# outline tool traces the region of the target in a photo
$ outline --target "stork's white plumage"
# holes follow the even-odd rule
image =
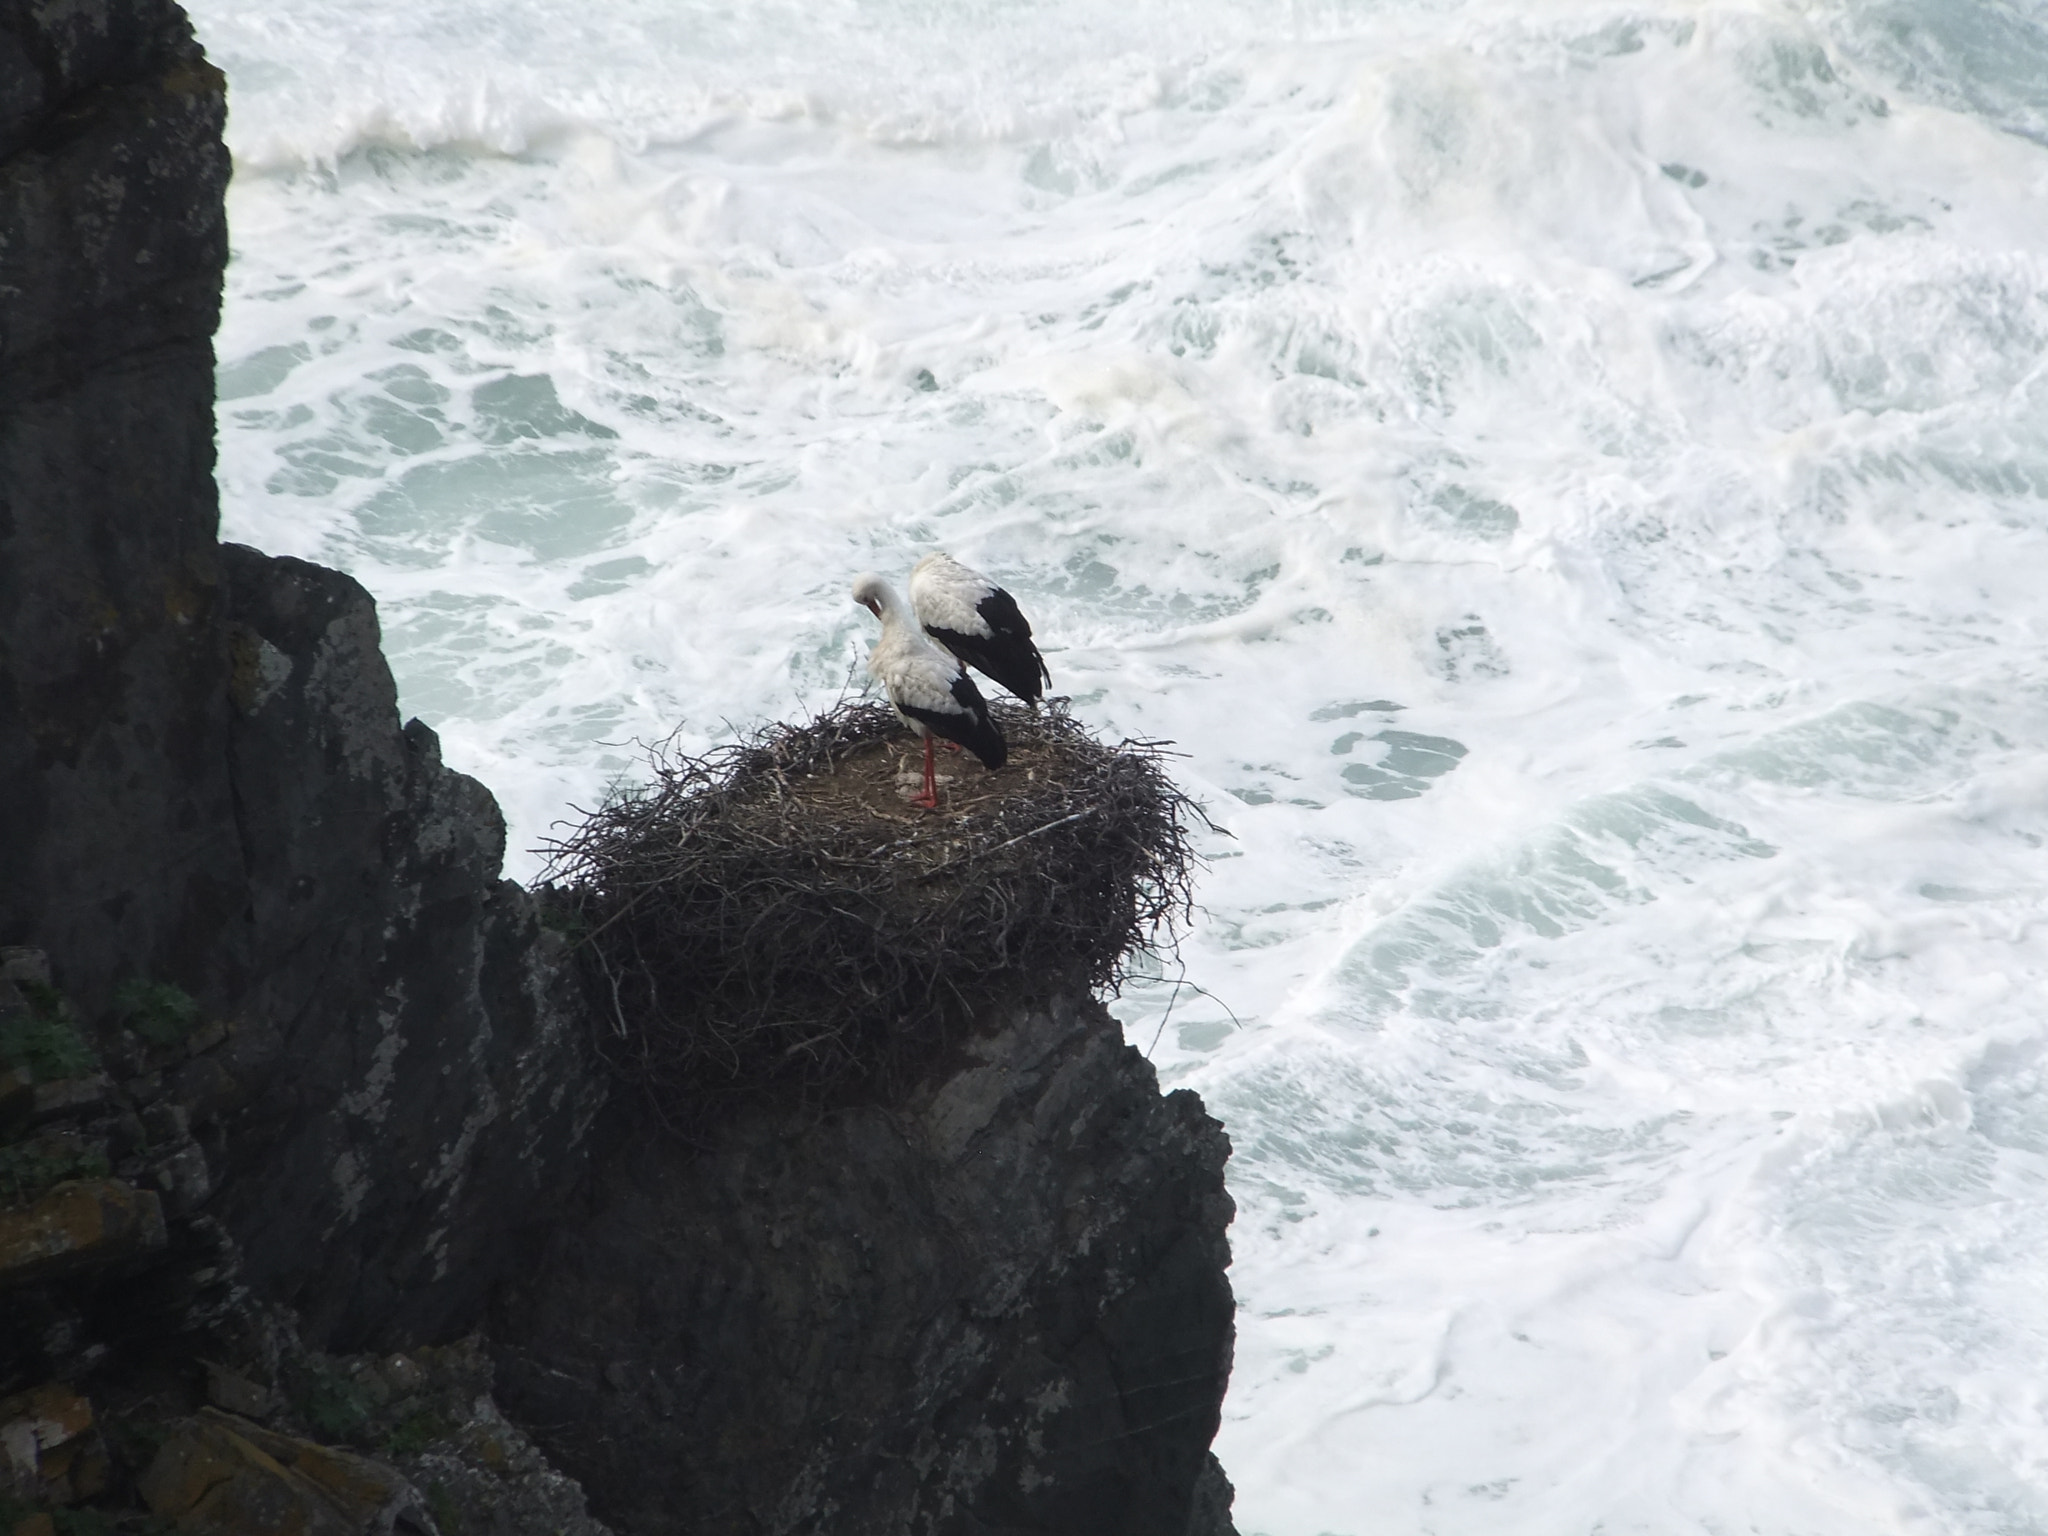
[[[926,556],[914,567],[909,584],[911,605],[923,630],[966,664],[984,673],[1016,696],[1035,706],[1051,678],[1027,622],[1010,593],[943,552]]]
[[[1001,768],[1007,757],[1006,742],[990,716],[986,703],[959,660],[924,635],[904,600],[879,576],[869,572],[857,578],[851,591],[855,601],[873,612],[882,622],[882,635],[868,657],[868,670],[883,686],[899,717],[920,734],[924,743],[923,795],[913,803],[937,809],[933,740],[936,736],[970,748],[990,770]]]

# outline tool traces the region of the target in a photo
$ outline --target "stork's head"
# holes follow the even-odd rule
[[[860,575],[855,579],[852,589],[852,595],[855,602],[865,607],[878,618],[882,617],[883,606],[888,589],[880,576],[871,572]]]

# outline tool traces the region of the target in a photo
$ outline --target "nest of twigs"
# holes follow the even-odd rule
[[[698,758],[657,750],[650,786],[615,796],[554,845],[543,897],[552,922],[572,935],[607,1020],[599,1047],[616,1070],[649,1090],[679,1130],[736,1101],[763,1097],[821,1103],[912,1077],[976,1011],[999,998],[1074,983],[1114,992],[1136,954],[1171,949],[1191,908],[1192,824],[1202,813],[1165,775],[1160,742],[1102,743],[1061,709],[996,708],[1011,750],[1007,767],[992,775],[970,755],[940,754],[940,810],[912,807],[922,747],[885,706],[854,702],[803,725],[779,725]]]

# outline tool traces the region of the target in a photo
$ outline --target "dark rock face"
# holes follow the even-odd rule
[[[443,768],[435,733],[416,720],[401,730],[372,600],[353,579],[315,565],[227,544],[221,551],[230,623],[231,759],[238,834],[246,858],[253,952],[269,961],[250,981],[242,1010],[256,1021],[245,1069],[259,1087],[233,1118],[219,1210],[244,1247],[246,1277],[265,1295],[297,1306],[308,1337],[350,1348],[444,1339],[473,1325],[523,1223],[547,1220],[581,1171],[581,1142],[604,1095],[585,1058],[578,997],[558,937],[541,929],[524,889],[498,879],[505,829],[495,801],[478,782]]]
[[[84,0],[57,7],[8,0],[0,6],[0,446],[0,849],[0,943],[39,943],[59,955],[87,1005],[121,976],[144,971],[208,991],[237,963],[233,930],[242,902],[228,772],[217,584],[211,352],[226,253],[223,83],[195,45],[182,12],[167,0]]]
[[[598,1514],[634,1536],[672,1533],[1135,1536],[1227,1533],[1228,1488],[1208,1456],[1230,1363],[1233,1328],[1225,1230],[1233,1209],[1221,1179],[1229,1142],[1191,1092],[1160,1096],[1153,1071],[1099,1005],[1063,997],[1000,1018],[902,1105],[848,1108],[804,1125],[760,1116],[730,1127],[702,1154],[652,1136],[621,1140],[602,1154],[589,1217],[557,1227],[533,1272],[513,1282],[498,1316],[501,1400],[588,1489]]]

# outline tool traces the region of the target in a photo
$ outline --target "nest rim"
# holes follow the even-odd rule
[[[878,791],[877,765],[913,735],[884,704],[844,700],[804,723],[774,722],[696,755],[680,750],[675,735],[649,749],[650,780],[621,787],[540,851],[548,863],[535,889],[548,923],[565,933],[598,1006],[597,1053],[616,1075],[649,1092],[672,1128],[700,1127],[743,1104],[764,1099],[822,1105],[903,1086],[946,1050],[976,1015],[1003,999],[1075,987],[1114,997],[1145,961],[1172,960],[1194,916],[1195,828],[1217,829],[1165,771],[1170,742],[1099,739],[1057,700],[1040,709],[995,705],[1013,756],[1001,774],[963,763],[937,813],[891,806],[900,769],[885,769],[892,793]]]

